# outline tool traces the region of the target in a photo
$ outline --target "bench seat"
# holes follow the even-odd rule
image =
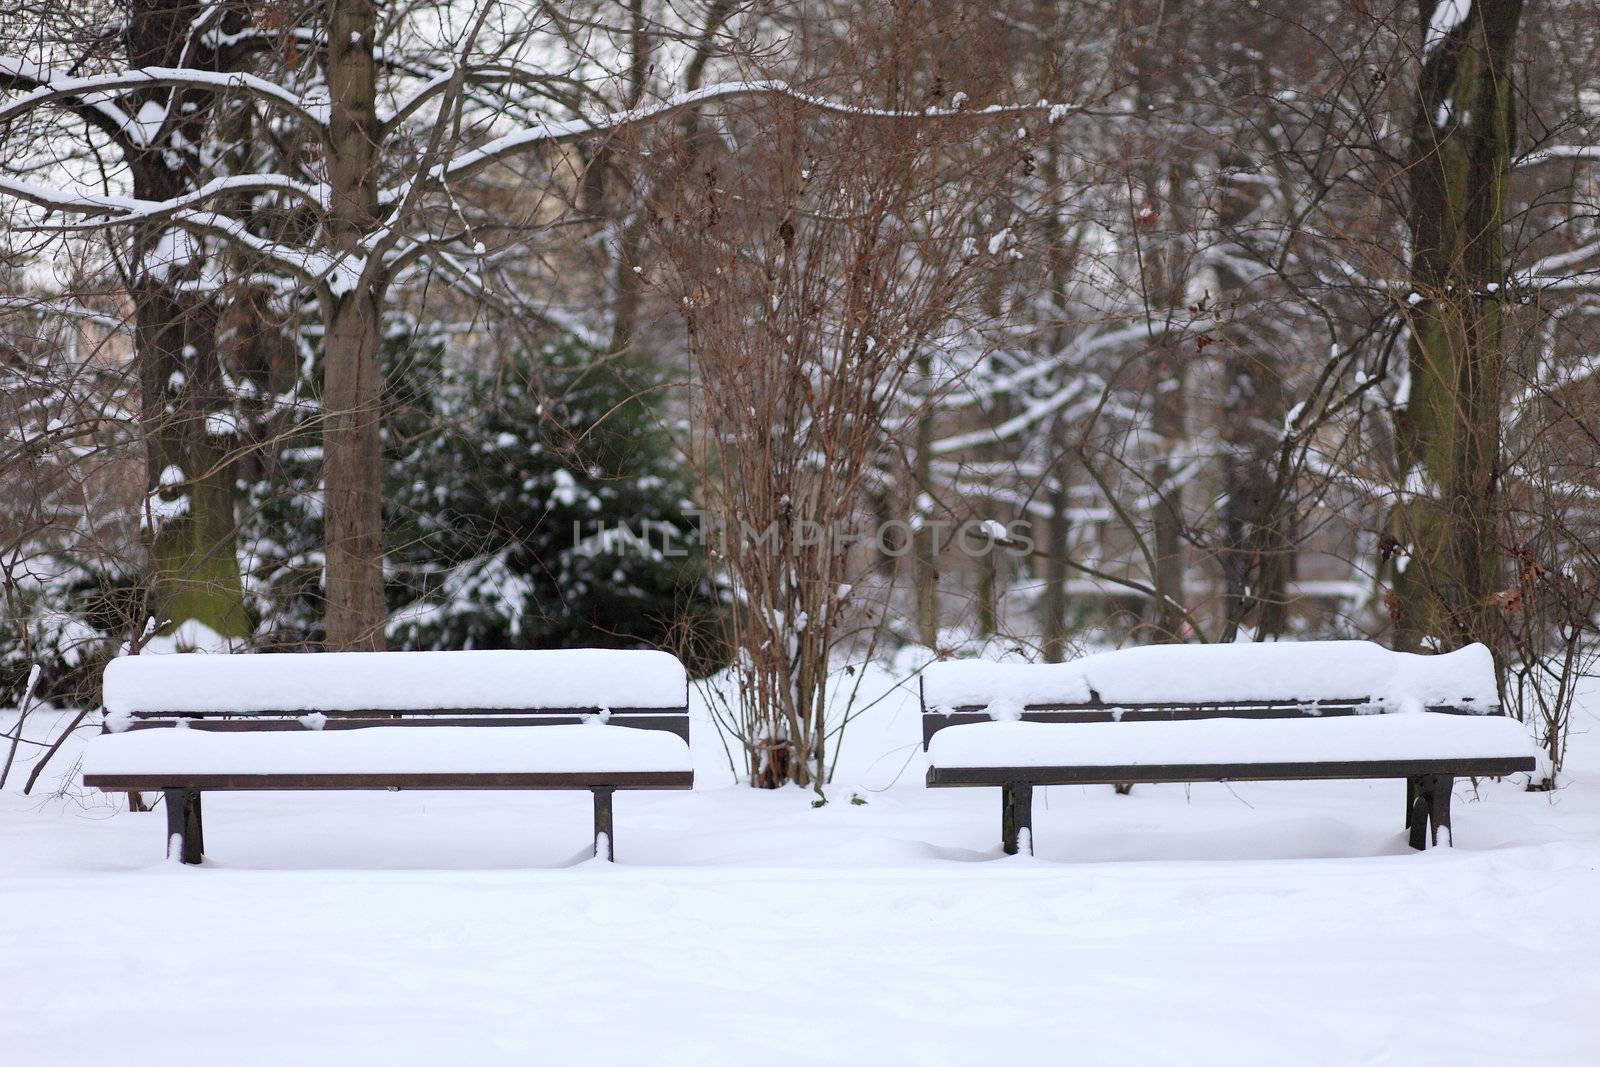
[[[187,784],[198,779],[291,776],[312,780],[318,777],[448,775],[456,778],[582,774],[590,781],[606,772],[621,772],[689,775],[692,770],[689,747],[681,737],[667,731],[598,724],[489,727],[437,726],[429,728],[370,726],[358,729],[240,731],[193,728],[142,729],[101,735],[90,741],[84,760],[85,784],[104,788],[134,789]]]
[[[948,771],[989,767],[1057,769],[1060,782],[1146,780],[1163,768],[1209,769],[1227,778],[1247,778],[1249,765],[1324,765],[1438,762],[1451,764],[1459,775],[1508,773],[1525,765],[1529,747],[1524,725],[1503,715],[1397,713],[1287,718],[1218,718],[1171,721],[1055,723],[1021,721],[995,721],[952,726],[939,730],[929,741],[930,784],[938,785]],[[1189,778],[1162,773],[1162,780],[1194,780]],[[1508,760],[1517,766],[1500,770]]]

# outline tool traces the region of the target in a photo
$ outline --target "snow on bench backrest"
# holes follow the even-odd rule
[[[539,650],[211,655],[195,653],[132,656],[113,660],[104,672],[104,705],[108,716],[211,713],[234,715],[310,712],[429,712],[433,711],[654,710],[684,712],[687,705],[687,675],[679,659],[663,651],[579,650]]]
[[[1027,709],[1101,705],[1109,708],[1157,705],[1348,705],[1371,711],[1418,711],[1430,708],[1450,708],[1486,713],[1499,711],[1492,654],[1481,644],[1434,656],[1399,653],[1365,641],[1289,642],[1144,646],[1097,654],[1064,664],[1008,664],[979,661],[949,661],[930,664],[921,675],[923,708],[929,714],[984,711],[996,718],[1014,717]]]

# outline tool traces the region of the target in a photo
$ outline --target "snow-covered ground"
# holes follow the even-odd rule
[[[1037,858],[1000,857],[998,790],[924,790],[915,697],[896,693],[852,726],[828,807],[798,789],[766,794],[735,787],[709,723],[696,736],[697,791],[617,796],[618,864],[587,861],[587,794],[208,794],[206,865],[189,869],[162,860],[163,815],[124,813],[96,794],[45,800],[21,797],[16,772],[0,803],[0,1064],[461,1064],[537,1063],[658,1064],[1285,1063],[1592,1063],[1600,1053],[1600,696],[1579,719],[1566,789],[1529,795],[1508,783],[1456,787],[1456,847],[1415,854],[1403,844],[1401,783],[1296,783],[1147,787],[1121,798],[1108,787],[1052,788],[1036,799]],[[53,733],[55,716],[37,716],[28,735]]]

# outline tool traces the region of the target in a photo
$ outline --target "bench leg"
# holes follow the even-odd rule
[[[1016,855],[1019,851],[1020,839],[1026,836],[1028,854],[1033,854],[1032,829],[1032,786],[1027,784],[1002,786],[1002,845],[1005,855]]]
[[[613,805],[613,789],[595,788],[593,792],[594,806],[594,855],[614,862]]]
[[[1445,830],[1446,844],[1453,845],[1453,833],[1451,826],[1450,804],[1453,791],[1453,775],[1418,775],[1407,780],[1407,827],[1409,831],[1409,843],[1412,848],[1420,850],[1439,843],[1439,830]]]
[[[1424,779],[1419,777],[1407,778],[1407,812],[1406,827],[1408,831],[1408,844],[1414,849],[1421,850],[1427,847],[1426,830],[1428,806],[1424,790]]]
[[[168,859],[172,858],[175,847],[182,864],[198,864],[202,861],[204,849],[200,791],[192,789],[171,788],[163,790],[167,817]]]
[[[1453,835],[1450,808],[1453,791],[1453,776],[1437,775],[1432,791],[1429,820],[1431,833],[1431,844],[1438,846],[1440,828],[1444,830],[1446,845],[1453,847]]]

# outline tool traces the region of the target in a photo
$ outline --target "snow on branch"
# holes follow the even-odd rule
[[[58,80],[56,71],[18,56],[0,55],[0,87],[28,89],[27,95],[5,108],[6,118],[61,96],[51,91],[51,83]],[[124,137],[130,136],[137,125],[125,111],[111,101],[90,99],[82,95],[67,93],[66,98],[90,120],[109,134]]]
[[[39,231],[75,232],[163,220],[191,234],[222,240],[245,252],[269,261],[275,266],[305,281],[327,281],[336,288],[353,272],[358,275],[365,263],[351,263],[317,250],[286,245],[256,235],[237,219],[198,207],[204,201],[219,194],[246,191],[290,191],[316,203],[326,203],[326,189],[277,175],[255,174],[220,178],[193,192],[165,201],[149,201],[113,195],[64,191],[0,176],[0,195],[9,195],[52,210],[98,220],[38,225]]]
[[[1520,167],[1528,167],[1561,160],[1572,160],[1600,162],[1600,146],[1564,145],[1554,145],[1532,151],[1517,160],[1515,166]]]
[[[0,55],[0,75],[37,84],[36,88],[0,106],[0,123],[54,101],[69,100],[88,104],[115,122],[126,137],[140,145],[151,144],[145,122],[98,98],[121,91],[151,87],[200,88],[216,91],[241,91],[286,108],[320,128],[328,122],[328,105],[309,102],[294,92],[258,76],[240,72],[227,73],[188,68],[148,67],[87,77],[69,77],[20,57]]]
[[[1012,437],[1067,407],[1087,394],[1092,394],[1090,379],[1077,378],[1050,396],[1029,402],[1023,412],[997,425],[941,439],[933,443],[930,451],[935,455],[944,455],[969,447],[1001,441]]]
[[[124,319],[85,307],[75,302],[65,300],[37,299],[15,294],[0,294],[0,313],[36,314],[44,316],[73,318],[99,326],[109,331],[120,333],[131,332],[133,326]]]
[[[1045,359],[1031,361],[1022,369],[1000,377],[970,383],[966,391],[943,401],[941,407],[950,410],[989,402],[998,396],[1012,394],[1040,379],[1048,376],[1064,365],[1079,362],[1104,350],[1127,344],[1148,341],[1151,327],[1143,321],[1113,330],[1090,332],[1077,336],[1061,351]]]
[[[756,97],[782,97],[815,111],[870,120],[903,121],[1044,113],[1053,124],[1080,109],[1044,102],[970,110],[955,108],[896,110],[865,107],[802,92],[780,81],[722,83],[679,94],[661,102],[595,117],[539,122],[447,159],[381,193],[380,202],[390,211],[389,223],[363,240],[364,256],[333,256],[323,251],[280,244],[252,233],[236,220],[208,208],[218,197],[257,193],[285,193],[326,214],[330,205],[330,187],[278,174],[254,173],[221,177],[175,197],[157,201],[94,192],[70,191],[0,176],[0,192],[75,219],[38,228],[55,232],[78,231],[161,220],[196,235],[219,239],[268,260],[301,279],[326,283],[339,293],[375,261],[404,263],[426,249],[446,241],[414,242],[401,251],[385,247],[400,235],[396,218],[417,191],[467,176],[532,147],[582,140],[630,125],[661,119],[711,102]],[[0,56],[0,71],[38,83],[38,87],[0,106],[0,123],[52,101],[70,100],[79,107],[109,99],[118,91],[159,86],[243,91],[286,108],[324,130],[328,121],[328,107],[254,75],[156,66],[92,77],[69,77],[18,58]],[[131,143],[151,145],[166,114],[132,116],[108,103],[106,112]],[[397,113],[397,118],[460,74],[459,70],[426,83]]]
[[[85,192],[72,192],[39,185],[0,175],[0,193],[41,206],[49,210],[92,216],[113,216],[126,217],[144,202],[128,197]]]
[[[509,133],[430,170],[428,177],[434,180],[461,178],[531,147],[570,142],[661,118],[713,102],[755,97],[777,97],[792,100],[816,111],[866,119],[898,121],[1046,113],[1052,124],[1082,110],[1074,106],[1044,102],[1020,105],[995,105],[972,111],[956,108],[932,108],[916,110],[896,110],[865,107],[802,92],[781,81],[719,83],[676,95],[658,103],[587,119],[582,118],[546,123]]]
[[[172,216],[172,221],[190,232],[223,240],[269,261],[287,272],[307,281],[319,281],[336,275],[347,276],[353,270],[359,274],[359,269],[342,263],[340,259],[320,251],[293,247],[263,238],[251,232],[239,220],[212,212],[182,211]]]
[[[1600,240],[1593,240],[1567,251],[1546,255],[1511,275],[1508,280],[1513,291],[1525,290],[1587,292],[1600,291]]]
[[[190,192],[163,201],[151,201],[122,196],[60,190],[0,176],[0,191],[53,210],[80,215],[109,217],[101,226],[168,218],[222,194],[281,192],[291,194],[313,206],[326,209],[329,197],[327,185],[306,183],[283,175],[260,173],[221,177]],[[62,230],[96,228],[91,226],[69,224],[42,229]]]
[[[379,114],[382,127],[386,134],[393,131],[433,99],[443,94],[459,81],[463,86],[472,87],[519,83],[526,79],[526,73],[513,65],[495,63],[472,65],[450,65],[427,77],[393,110]],[[502,107],[515,103],[509,100],[496,101]]]
[[[1600,240],[1595,240],[1571,250],[1542,257],[1526,269],[1526,276],[1531,281],[1548,278],[1579,268],[1586,261],[1593,260],[1600,261]]]

